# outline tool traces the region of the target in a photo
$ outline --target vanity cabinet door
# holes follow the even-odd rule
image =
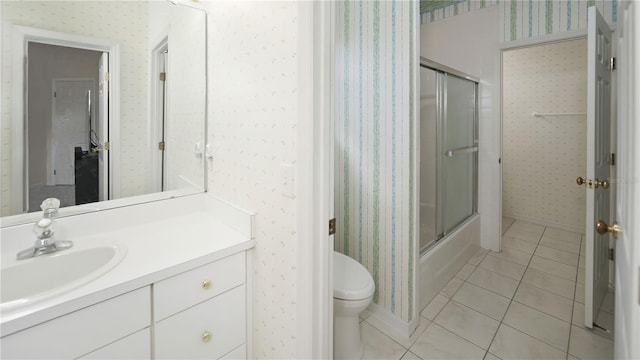
[[[215,296],[246,282],[245,252],[241,252],[177,275],[154,284],[154,317],[156,322],[185,309]]]
[[[57,318],[38,325],[7,336],[0,339],[1,359],[73,359],[88,353],[133,333],[150,326],[151,320],[150,291],[149,287],[144,287]]]
[[[83,360],[90,360],[107,359],[111,360],[124,359],[132,360],[143,359],[147,360],[151,358],[151,339],[150,328],[145,329],[117,341],[79,358]]]
[[[245,304],[246,294],[245,285],[241,285],[220,295],[165,319],[155,324],[155,356],[159,359],[218,359],[231,352],[246,342],[246,308]]]

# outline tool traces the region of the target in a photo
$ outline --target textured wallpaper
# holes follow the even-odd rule
[[[503,42],[540,37],[546,35],[573,31],[587,28],[587,8],[595,5],[610,26],[617,22],[617,0],[546,0],[542,1],[532,0],[511,0],[501,2],[501,38]]]
[[[596,6],[610,26],[617,22],[617,14],[618,0],[466,0],[420,0],[421,24],[426,24],[470,12],[476,11],[496,5],[500,7],[501,42],[507,42],[538,37],[553,34],[573,31],[586,28],[587,18],[587,7]]]
[[[420,0],[420,24],[426,24],[470,12],[500,4],[500,0],[424,0]]]
[[[144,3],[115,1],[104,2],[40,1],[24,2],[2,1],[2,21],[24,26],[74,34],[117,40],[121,46],[121,110],[122,177],[122,196],[138,195],[144,193],[146,176],[146,143],[140,139],[146,139],[146,124],[148,113],[148,101],[147,97],[148,75],[145,70],[148,59],[148,46],[147,35],[148,19],[147,8]],[[10,195],[11,161],[10,139],[12,111],[11,107],[12,81],[11,33],[3,27],[2,42],[2,162],[2,187],[1,191],[2,215],[8,215],[10,201]]]
[[[587,82],[586,78],[587,54],[587,41],[582,39],[508,51],[503,56],[503,206],[504,216],[530,220],[582,232],[585,225],[585,207],[586,195],[585,188],[576,185],[575,178],[586,175],[586,115],[533,117],[531,112],[548,113],[587,113]]]
[[[336,16],[336,131],[335,210],[337,222],[336,249],[362,263],[373,276],[376,287],[373,301],[399,318],[407,322],[414,318],[414,243],[416,235],[414,231],[415,171],[413,164],[415,154],[414,135],[415,122],[413,85],[416,78],[417,54],[414,45],[414,29],[417,17],[417,3],[396,1],[368,2],[346,1],[337,3]]]
[[[254,358],[296,358],[297,270],[296,200],[283,196],[280,191],[280,162],[296,163],[296,140],[297,108],[298,94],[297,59],[298,7],[295,2],[251,2],[223,1],[199,3],[208,13],[209,98],[208,103],[209,140],[214,146],[214,158],[209,162],[208,189],[213,195],[255,212],[254,309]]]

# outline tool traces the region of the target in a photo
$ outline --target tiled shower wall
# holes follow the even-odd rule
[[[418,3],[395,1],[366,2],[352,1],[337,2],[336,15],[336,117],[335,210],[337,222],[336,249],[362,263],[373,276],[376,287],[373,301],[407,323],[415,316],[414,294],[415,224],[414,208],[416,175],[413,163],[415,155],[414,131],[416,119],[413,105],[418,101],[413,90],[417,73],[417,51],[414,45]]]
[[[586,198],[585,188],[576,185],[575,178],[586,175],[586,115],[533,117],[531,113],[586,113],[587,107],[586,55],[587,51],[587,39],[581,39],[508,51],[503,53],[503,215],[583,232],[585,224]]]
[[[145,189],[146,172],[144,143],[139,139],[145,139],[148,104],[146,92],[139,87],[148,85],[148,73],[138,69],[145,68],[148,57],[147,27],[148,21],[147,8],[145,4],[133,2],[91,2],[89,6],[80,6],[76,3],[68,1],[44,1],[22,2],[2,1],[2,21],[29,27],[102,38],[108,37],[120,42],[121,60],[121,115],[122,173],[122,196],[141,195]],[[2,169],[1,193],[2,215],[8,215],[10,210],[11,161],[12,81],[12,34],[7,28],[3,28],[2,37]],[[69,18],[73,16],[74,21],[52,21],[52,19]],[[122,17],[123,12],[127,17]],[[141,36],[130,36],[136,34]]]

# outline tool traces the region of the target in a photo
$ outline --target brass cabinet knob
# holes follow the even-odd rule
[[[203,289],[209,289],[211,286],[212,285],[210,280],[206,279],[208,280],[204,280],[201,285]]]
[[[621,228],[615,221],[612,226],[609,226],[605,221],[601,220],[599,220],[596,224],[596,229],[597,233],[602,235],[610,231],[614,238],[615,239],[617,239],[619,232],[621,232]]]
[[[208,331],[204,331],[206,332],[203,332],[201,338],[202,342],[206,343],[210,341],[211,339],[211,333],[208,332]]]
[[[582,177],[578,177],[576,180],[577,185],[582,186],[585,182],[585,181]]]

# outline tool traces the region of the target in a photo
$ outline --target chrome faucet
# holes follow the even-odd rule
[[[18,252],[17,256],[17,260],[21,260],[68,249],[73,246],[73,242],[69,241],[58,241],[53,237],[54,233],[53,228],[53,219],[57,214],[60,200],[52,198],[44,201],[41,206],[43,210],[43,218],[34,224],[34,228],[33,230],[37,237],[37,239],[32,247]]]

